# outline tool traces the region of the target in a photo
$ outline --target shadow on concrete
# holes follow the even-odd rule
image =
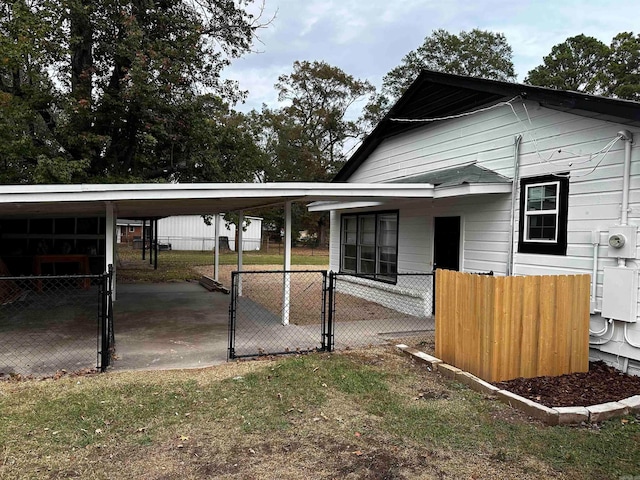
[[[223,363],[227,358],[229,296],[219,292],[209,292],[197,283],[182,282],[158,284],[119,284],[117,288],[117,300],[114,304],[114,327],[116,343],[116,359],[112,365],[115,370],[191,368],[203,367]]]

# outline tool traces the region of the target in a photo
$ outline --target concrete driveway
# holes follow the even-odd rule
[[[227,356],[229,295],[217,292],[209,292],[197,283],[182,282],[159,284],[118,284],[117,300],[114,304],[114,326],[116,345],[116,359],[113,363],[113,370],[188,368],[204,367],[225,362]]]

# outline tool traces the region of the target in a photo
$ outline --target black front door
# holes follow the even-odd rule
[[[453,217],[435,217],[434,230],[434,269],[445,269],[459,271],[459,260],[460,232],[460,216]]]

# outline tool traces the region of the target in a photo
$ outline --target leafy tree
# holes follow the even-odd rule
[[[390,107],[406,90],[424,69],[468,76],[507,81],[515,81],[516,76],[512,60],[512,50],[503,34],[476,29],[456,35],[439,28],[427,36],[421,46],[407,54],[398,65],[384,76],[380,93],[372,97],[365,109],[365,118],[371,126],[375,125],[384,115]]]
[[[594,38],[582,34],[570,38],[552,48],[551,53],[543,58],[543,64],[528,72],[525,83],[558,89],[578,91],[593,94],[603,93],[605,89],[606,77],[604,72],[606,68],[610,52],[609,48],[605,44]]]
[[[351,119],[349,108],[375,90],[369,82],[357,79],[338,68],[323,62],[296,61],[292,73],[280,76],[275,86],[279,94],[279,100],[286,104],[277,110],[263,107],[262,112],[252,112],[254,128],[266,157],[266,164],[261,181],[329,181],[345,161],[345,149],[349,141],[354,141],[362,135],[363,129],[360,121]],[[324,236],[326,220],[322,215],[312,214],[294,205],[293,215],[295,231],[304,230]],[[280,212],[270,218],[269,213],[261,212],[266,221],[282,227]]]
[[[606,93],[615,97],[631,100],[640,101],[640,34],[634,36],[633,32],[622,32],[615,36],[612,41],[610,49],[611,51],[607,68],[608,80],[606,88]]]
[[[234,58],[248,51],[259,23],[242,8],[250,1],[215,0],[17,0],[0,6],[0,103],[4,107],[0,116],[0,126],[11,126],[1,132],[3,142],[0,153],[7,167],[0,178],[4,183],[37,182],[204,180],[237,179],[246,166],[234,167],[228,176],[230,148],[249,148],[246,135],[232,141],[233,129],[224,129],[223,123],[237,124],[241,118],[227,106],[243,96],[234,82],[222,81],[219,73]],[[227,141],[224,145],[213,147],[214,138]],[[211,153],[220,153],[220,157],[205,161]]]

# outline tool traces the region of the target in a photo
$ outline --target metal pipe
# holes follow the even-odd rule
[[[516,135],[514,141],[514,171],[512,183],[512,197],[510,219],[510,226],[509,241],[508,256],[506,268],[506,275],[509,276],[513,274],[514,250],[515,232],[514,234],[515,224],[515,213],[517,197],[519,177],[519,151],[522,139],[522,135]]]
[[[598,253],[600,238],[600,231],[597,230],[592,232],[593,259],[592,275],[591,284],[591,296],[590,313],[594,313],[596,309],[597,291],[597,283],[598,261]]]
[[[631,148],[633,141],[633,134],[627,130],[623,130],[617,133],[625,142],[625,152],[623,178],[623,193],[621,209],[621,225],[625,227],[628,223],[629,203],[630,178],[631,156]]]

